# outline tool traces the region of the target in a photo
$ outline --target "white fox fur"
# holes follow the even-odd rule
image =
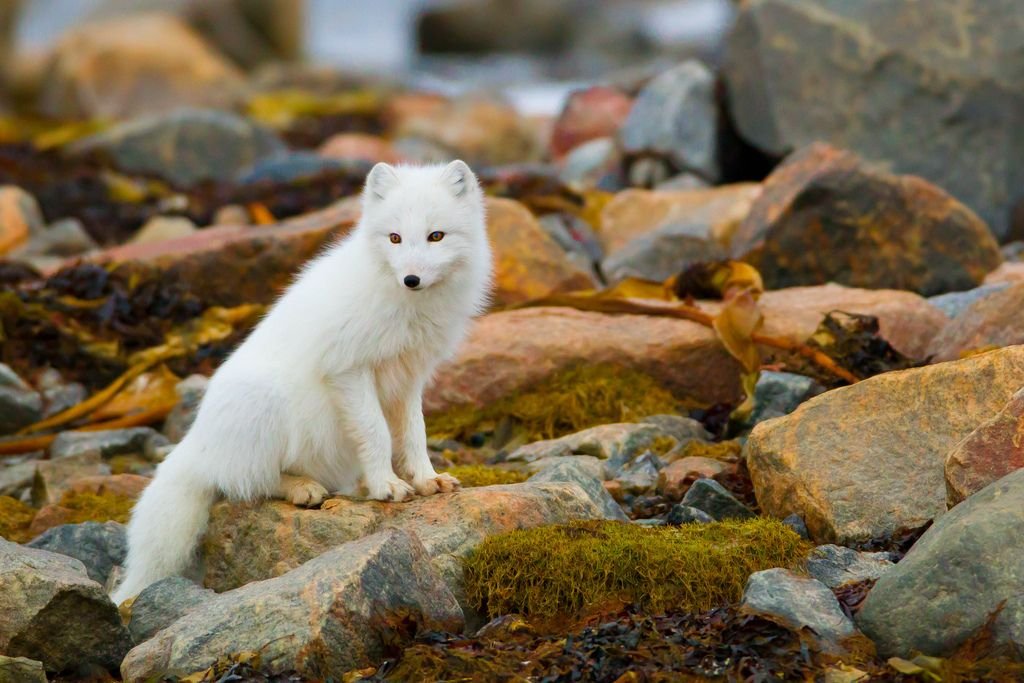
[[[376,164],[366,179],[361,220],[347,238],[310,262],[247,338],[213,375],[192,428],[156,471],[156,476],[135,506],[128,530],[126,576],[112,596],[116,604],[136,595],[150,583],[187,570],[207,523],[210,505],[220,494],[236,501],[278,496],[299,505],[317,505],[329,492],[395,501],[457,488],[456,479],[435,473],[428,456],[421,397],[436,366],[455,352],[472,318],[486,307],[491,281],[491,254],[486,231],[483,196],[476,177],[465,163],[457,160],[446,166],[405,167]],[[405,281],[410,274],[420,278],[414,290]]]

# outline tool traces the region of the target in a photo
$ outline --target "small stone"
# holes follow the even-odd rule
[[[185,436],[195,419],[199,406],[209,383],[209,378],[203,375],[196,374],[183,379],[176,387],[176,392],[179,398],[178,402],[168,415],[164,422],[163,433],[171,443],[179,443]]]
[[[214,599],[216,595],[212,590],[206,589],[183,577],[173,576],[157,582],[144,589],[131,603],[128,627],[136,644],[145,642],[192,610]]]
[[[136,427],[127,429],[85,432],[62,432],[50,446],[50,456],[52,460],[58,460],[87,453],[97,453],[105,460],[117,455],[138,453],[142,454],[168,442],[164,436],[149,427]]]
[[[651,424],[661,430],[662,434],[673,438],[680,444],[694,440],[707,441],[712,438],[700,421],[691,418],[678,415],[652,415],[642,419],[640,424]]]
[[[0,363],[0,388],[5,388],[16,389],[24,391],[29,391],[33,388],[26,382],[6,364]]]
[[[29,454],[20,458],[10,457],[0,460],[0,496],[9,496],[15,498],[19,498],[22,492],[30,488],[34,479],[37,465],[36,461],[42,453],[38,452],[34,454]]]
[[[102,585],[106,583],[112,568],[116,565],[124,565],[127,549],[126,531],[124,525],[114,522],[99,523],[95,522],[64,525],[49,529],[31,541],[28,546],[75,558],[83,563],[91,579]]]
[[[144,244],[176,239],[190,235],[197,231],[197,227],[188,218],[177,216],[154,216],[143,225],[128,242],[132,244]]]
[[[43,418],[48,418],[84,401],[88,395],[86,388],[80,383],[75,382],[44,390],[42,395],[46,406],[43,414]]]
[[[44,666],[41,662],[23,657],[8,657],[0,654],[0,683],[47,683],[47,678]]]
[[[689,456],[672,462],[659,472],[657,486],[658,491],[669,498],[675,500],[680,500],[685,494],[695,480],[703,478],[713,478],[725,472],[729,467],[721,461],[711,458],[696,456]]]
[[[619,424],[600,425],[557,439],[540,441],[520,447],[507,457],[507,461],[532,462],[541,458],[571,455],[588,455],[604,460],[609,468],[616,470],[649,448],[659,436],[664,436],[665,432],[655,425],[645,424],[623,423]]]
[[[689,488],[682,500],[683,506],[690,506],[705,512],[718,521],[729,519],[745,519],[755,517],[754,513],[739,501],[718,482],[710,479],[698,479]]]
[[[131,644],[131,638],[116,609],[100,585],[88,578],[85,568],[78,560],[51,552],[17,545],[0,539],[0,593],[4,616],[0,621],[0,650],[10,657],[25,657],[41,661],[48,672],[58,672],[96,665],[114,673]]]
[[[559,179],[567,185],[588,188],[594,188],[612,192],[622,189],[626,185],[623,170],[623,156],[613,138],[598,138],[582,144],[571,151],[563,158],[559,170]]]
[[[601,511],[603,518],[625,521],[627,517],[612,494],[606,489],[603,474],[603,466],[600,460],[589,456],[563,456],[533,463],[530,467],[536,467],[538,471],[530,477],[528,481],[535,484],[544,483],[575,483],[584,491]]]
[[[549,147],[553,157],[557,160],[582,144],[598,138],[607,138],[616,134],[629,115],[632,104],[632,98],[616,88],[605,86],[595,86],[570,93],[561,112],[555,122]]]
[[[29,242],[15,252],[18,257],[38,256],[68,258],[85,254],[98,248],[98,245],[85,229],[81,221],[76,218],[66,218],[55,221],[41,230],[31,238]]]
[[[626,494],[637,495],[647,493],[653,490],[659,481],[659,471],[662,465],[656,455],[649,452],[645,452],[623,466],[616,474],[615,479],[621,483]]]
[[[547,234],[559,244],[566,252],[579,254],[590,262],[595,262],[601,260],[603,251],[600,243],[589,223],[574,215],[562,213],[552,213],[539,217],[538,222]]]
[[[0,186],[0,256],[8,253],[29,241],[31,237],[41,232],[45,223],[39,206],[34,197],[17,186]]]
[[[43,400],[39,393],[31,390],[25,390],[8,386],[0,386],[0,436],[12,434],[17,431],[42,419],[43,411]]]
[[[831,654],[844,654],[847,650],[845,642],[859,634],[852,621],[843,612],[836,597],[828,587],[816,579],[804,577],[785,569],[770,569],[752,574],[747,582],[741,606],[745,612],[760,615],[779,620],[794,630],[809,629],[824,652]]]
[[[806,540],[810,540],[810,535],[806,524],[801,516],[795,513],[794,513],[787,516],[782,522],[792,529],[799,535]]]
[[[811,576],[832,589],[838,588],[845,584],[869,580],[876,580],[894,566],[891,555],[885,552],[867,553],[836,545],[829,544],[816,547],[810,554],[807,561],[807,570]]]
[[[746,428],[751,429],[760,422],[789,414],[805,401],[825,391],[825,388],[813,379],[805,376],[782,372],[762,371],[755,386],[754,408],[745,424]]]
[[[727,257],[724,248],[700,235],[690,233],[692,226],[673,224],[633,240],[606,258],[601,263],[601,271],[609,284],[615,284],[629,278],[662,282],[696,264],[723,260]]]
[[[713,517],[705,512],[694,507],[682,504],[678,504],[673,506],[666,517],[665,524],[676,526],[687,523],[710,523],[716,521]]]
[[[229,226],[248,226],[252,223],[249,213],[244,207],[238,205],[230,204],[221,207],[216,211],[212,220],[212,224],[216,226],[228,225]]]
[[[39,507],[57,504],[65,492],[70,489],[73,482],[89,477],[111,474],[110,466],[103,461],[101,454],[97,451],[90,451],[48,460],[40,460],[35,468],[31,494],[33,505]]]

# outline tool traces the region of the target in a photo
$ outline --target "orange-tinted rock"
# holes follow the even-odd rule
[[[243,82],[241,73],[213,49],[184,22],[171,15],[143,13],[80,24],[62,37],[48,56],[40,97],[40,107],[46,114],[60,118],[128,118],[144,114],[160,113],[182,105],[211,106],[228,106],[240,92]]]
[[[558,292],[592,288],[596,285],[590,275],[569,260],[565,251],[545,232],[531,212],[523,205],[513,200],[490,197],[487,201],[488,231],[493,249],[495,277],[494,302],[498,305],[520,303]]]
[[[698,456],[689,456],[672,462],[659,472],[657,490],[661,493],[675,500],[680,500],[695,480],[701,478],[713,478],[729,469],[729,464],[710,458]]]
[[[608,253],[613,253],[634,239],[675,224],[691,225],[693,233],[727,246],[732,233],[746,216],[754,200],[760,193],[760,185],[751,182],[713,188],[669,191],[629,190],[618,193],[602,211],[600,236]]]
[[[999,413],[981,425],[956,446],[948,455],[945,462],[945,476],[947,495],[947,504],[952,507],[983,488],[1016,470],[1024,468],[1024,387],[1009,400]]]
[[[0,256],[4,255],[28,241],[29,237],[43,229],[44,221],[39,207],[34,197],[15,186],[0,187]]]
[[[456,359],[441,369],[424,402],[432,413],[463,404],[479,407],[539,382],[573,365],[610,363],[649,374],[674,394],[708,403],[728,402],[739,397],[739,368],[707,327],[684,320],[650,316],[612,315],[555,307],[525,309],[492,313],[478,321]],[[760,300],[766,315],[766,333],[803,341],[815,331],[825,313],[836,309],[879,316],[883,334],[908,355],[918,355],[946,318],[922,298],[909,292],[855,290],[832,285],[823,287],[767,292]],[[701,302],[708,311],[715,311],[715,303]]]
[[[376,162],[399,163],[402,159],[388,140],[373,135],[358,133],[339,133],[326,140],[318,150],[319,155],[329,158],[345,160],[360,160],[370,162]]]
[[[553,157],[559,159],[576,147],[583,143],[597,138],[612,137],[616,134],[628,115],[632,106],[632,99],[624,93],[616,88],[604,86],[594,86],[571,94],[568,99],[555,123],[551,138],[550,150]]]
[[[929,354],[939,361],[956,359],[969,352],[996,347],[1024,344],[1024,280],[992,294],[977,301],[948,323],[932,341],[928,348]]]
[[[77,493],[108,494],[137,499],[152,480],[152,478],[133,474],[116,474],[114,475],[92,476],[83,478],[71,484],[70,490]]]
[[[856,543],[921,526],[946,511],[945,458],[953,447],[983,422],[998,412],[1024,383],[1024,346],[1015,346],[964,360],[879,375],[852,386],[832,390],[805,403],[790,415],[757,425],[746,444],[746,456],[757,499],[764,512],[782,519],[795,512],[804,519],[813,539],[819,542]]]
[[[733,237],[732,255],[758,267],[768,288],[836,282],[857,287],[905,289],[928,295],[967,289],[978,285],[1003,261],[997,244],[983,221],[975,213],[941,189],[916,176],[896,176],[868,164],[853,153],[815,143],[791,155],[765,181],[764,190]]]

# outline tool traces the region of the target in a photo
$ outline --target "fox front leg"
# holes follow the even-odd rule
[[[435,471],[428,454],[426,432],[422,408],[422,385],[417,385],[412,392],[403,395],[389,410],[396,451],[396,468],[400,475],[412,484],[418,494],[428,496],[440,492],[450,492],[460,488],[460,482],[454,477],[446,473],[439,474]]]

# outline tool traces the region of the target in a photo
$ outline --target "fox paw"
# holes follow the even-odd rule
[[[398,502],[406,500],[414,496],[415,491],[411,485],[397,477],[393,477],[384,481],[377,485],[368,485],[368,498],[376,500]]]
[[[293,482],[287,491],[287,500],[294,505],[301,507],[315,507],[320,505],[329,494],[326,488],[317,482],[310,479],[302,478]]]
[[[460,482],[454,477],[446,473],[442,473],[414,481],[413,485],[417,493],[423,496],[429,496],[438,493],[446,493],[455,491],[461,488]]]

